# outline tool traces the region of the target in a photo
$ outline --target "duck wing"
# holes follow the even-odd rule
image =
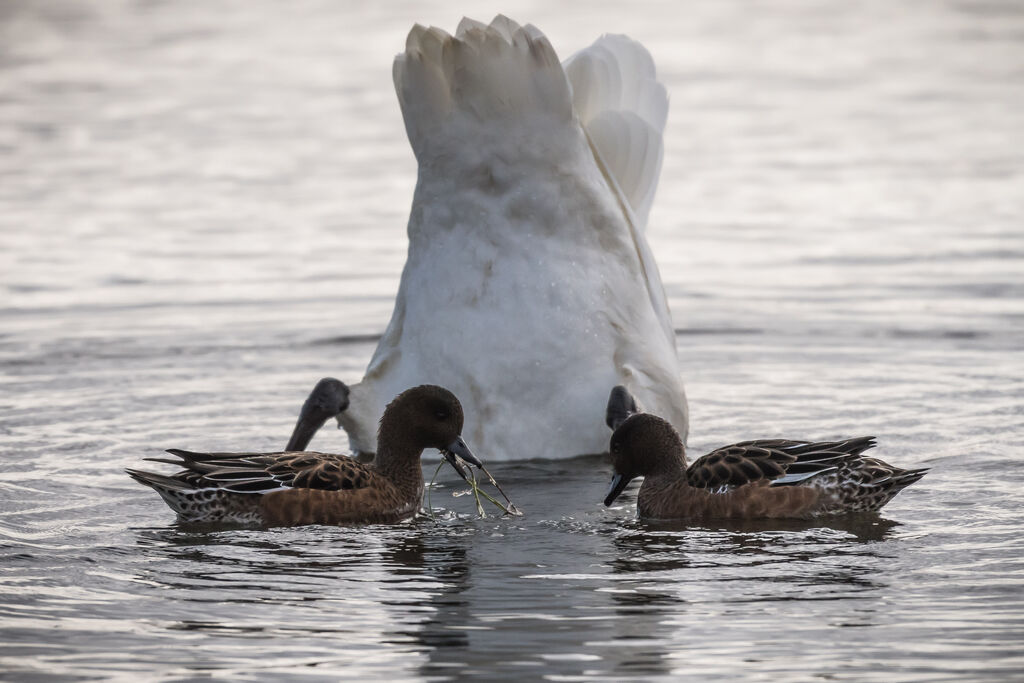
[[[763,482],[776,486],[797,484],[824,473],[837,471],[843,464],[859,458],[861,453],[875,445],[874,437],[861,437],[842,441],[820,442],[775,439],[746,441],[719,448],[696,460],[688,469],[686,475],[690,486],[712,490],[727,490],[752,483]]]
[[[338,455],[313,452],[249,453],[205,453],[170,448],[167,452],[175,456],[177,460],[166,458],[151,458],[147,460],[174,464],[184,468],[172,478],[197,488],[217,488],[229,492],[262,494],[284,489],[305,489],[338,490],[366,488],[377,475],[371,468],[351,458]]]

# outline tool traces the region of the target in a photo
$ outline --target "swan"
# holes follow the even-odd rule
[[[393,66],[393,78],[409,141],[418,163],[418,175],[408,225],[408,253],[391,319],[359,383],[349,386],[330,378],[321,382],[305,404],[288,449],[300,450],[331,415],[348,434],[351,448],[362,455],[375,453],[377,426],[388,400],[409,386],[440,383],[462,398],[465,414],[464,433],[489,460],[559,458],[606,451],[608,441],[602,417],[609,386],[624,385],[646,410],[662,415],[685,439],[689,419],[671,318],[659,273],[644,232],[660,173],[668,100],[650,55],[642,45],[622,35],[606,35],[561,63],[545,34],[499,15],[488,25],[465,18],[453,36],[436,27],[414,26]]]

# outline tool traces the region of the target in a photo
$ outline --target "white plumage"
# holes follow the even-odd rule
[[[439,29],[415,26],[394,65],[395,85],[419,171],[408,228],[409,250],[393,315],[361,382],[351,388],[349,408],[338,417],[356,450],[374,452],[376,425],[388,400],[413,385],[435,382],[457,394],[467,412],[464,433],[485,460],[567,456],[606,451],[609,433],[604,423],[604,404],[611,386],[622,383],[650,410],[666,418],[686,437],[687,413],[669,312],[656,266],[643,233],[660,172],[667,98],[648,52],[625,36],[605,36],[561,64],[544,34],[500,15],[489,26],[464,18],[454,37]]]

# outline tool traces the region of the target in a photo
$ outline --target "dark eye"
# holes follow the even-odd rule
[[[446,421],[449,417],[449,413],[444,410],[439,410],[435,412],[435,416],[438,421]]]

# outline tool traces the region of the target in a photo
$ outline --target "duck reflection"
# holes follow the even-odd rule
[[[487,518],[441,510],[437,521],[422,517],[409,523],[387,526],[256,530],[171,527],[136,530],[137,543],[146,549],[135,566],[137,579],[188,604],[174,611],[167,628],[194,631],[222,639],[265,638],[266,658],[290,646],[314,653],[330,666],[370,674],[363,654],[374,652],[374,666],[395,667],[392,674],[437,679],[471,676],[520,679],[538,674],[587,678],[606,676],[626,678],[673,675],[680,644],[706,638],[708,629],[726,628],[750,635],[762,626],[744,620],[772,612],[781,601],[805,601],[807,614],[862,625],[876,619],[870,597],[889,589],[883,572],[899,524],[873,515],[806,522],[753,521],[699,526],[626,520],[597,506],[578,514],[580,493],[602,488],[604,463],[580,460],[560,478],[541,466],[501,467],[495,476],[523,495],[525,510],[551,510],[553,500],[565,500],[572,513],[561,517]],[[852,599],[857,602],[831,609],[821,601]],[[435,504],[447,499],[435,492]]]
[[[669,674],[673,666],[672,651],[666,644],[690,641],[688,635],[678,633],[696,623],[704,623],[703,629],[714,627],[707,617],[714,613],[730,613],[729,603],[769,603],[779,600],[838,600],[851,597],[852,593],[875,592],[889,585],[873,574],[885,556],[885,541],[900,524],[874,515],[807,521],[759,521],[697,526],[676,522],[651,522],[635,520],[618,525],[611,537],[609,569],[620,579],[613,582],[614,589],[609,593],[616,632],[605,658],[615,675]],[[865,618],[871,619],[870,608],[864,610]]]
[[[452,648],[466,648],[471,643],[467,631],[459,626],[468,623],[470,611],[469,603],[463,596],[470,579],[470,561],[468,557],[469,538],[452,529],[439,533],[435,525],[428,523],[417,528],[415,533],[388,543],[388,551],[395,577],[427,577],[435,584],[426,592],[415,591],[404,605],[425,617],[387,634],[386,638],[395,643],[412,643],[421,647],[423,652],[434,653]],[[397,590],[402,590],[400,582]]]
[[[667,522],[633,521],[623,525],[621,532],[613,536],[617,554],[609,564],[616,573],[636,574],[694,569],[776,567],[781,564],[830,560],[838,553],[847,558],[862,557],[873,560],[880,557],[881,549],[876,544],[886,539],[900,524],[871,514],[823,520],[747,520],[695,526],[677,521]],[[857,565],[848,562],[849,574],[843,573],[832,577],[837,583],[846,584],[856,579]]]

